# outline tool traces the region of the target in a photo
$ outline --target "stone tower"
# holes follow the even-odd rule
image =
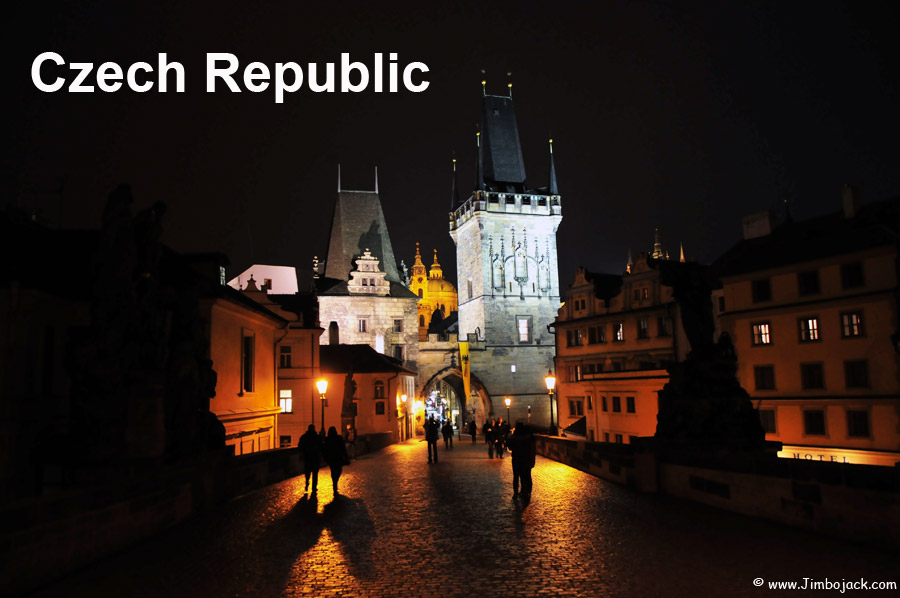
[[[480,381],[485,412],[506,417],[504,399],[510,397],[512,420],[526,420],[527,407],[531,407],[531,424],[550,424],[550,406],[544,379],[553,362],[555,348],[554,337],[546,326],[555,320],[560,303],[556,235],[562,216],[551,143],[548,186],[540,188],[528,187],[512,97],[484,94],[481,127],[477,137],[477,172],[474,191],[465,201],[457,202],[450,214],[450,233],[456,245],[459,307],[459,339],[470,341],[472,375]]]

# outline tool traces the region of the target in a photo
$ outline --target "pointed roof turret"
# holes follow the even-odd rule
[[[416,242],[416,252],[413,266],[411,271],[413,277],[426,276],[426,268],[423,263],[421,258],[420,251],[420,246],[419,242]]]
[[[434,259],[429,272],[429,278],[433,279],[436,278],[443,278],[442,270],[441,266],[438,261],[437,254],[437,249],[434,249]]]
[[[500,191],[524,191],[525,183],[525,169],[512,98],[507,96],[484,95],[482,115],[482,152],[483,182],[486,187]]]
[[[680,258],[679,260],[682,264],[686,261],[683,247],[683,243],[684,242],[680,243]]]
[[[553,140],[551,137],[549,140],[550,162],[550,168],[549,193],[552,195],[559,195],[556,173],[553,152]]]

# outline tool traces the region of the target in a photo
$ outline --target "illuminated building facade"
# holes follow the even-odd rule
[[[657,246],[653,254],[640,254],[634,262],[630,259],[624,275],[596,274],[580,268],[566,294],[555,325],[558,353],[556,361],[559,422],[563,428],[585,419],[587,439],[595,441],[629,443],[633,437],[654,435],[656,429],[658,406],[657,394],[668,381],[667,365],[673,361],[683,360],[690,348],[681,323],[679,308],[673,297],[672,288],[663,284],[653,255],[664,256]]]
[[[882,201],[859,207],[853,188],[844,189],[843,211],[803,221],[785,223],[774,228],[770,212],[744,218],[744,238],[716,262],[723,286],[718,308],[721,328],[732,336],[738,355],[740,383],[753,397],[768,439],[783,442],[782,457],[853,463],[892,465],[900,459],[900,359],[898,355],[898,239],[900,232],[900,200]]]
[[[417,242],[414,263],[411,269],[409,289],[419,297],[418,308],[418,329],[420,341],[426,341],[428,337],[428,330],[435,312],[440,310],[442,319],[446,319],[449,315],[458,310],[458,298],[457,291],[453,284],[444,279],[443,272],[437,257],[437,250],[434,251],[434,260],[428,272],[422,261],[418,244]]]
[[[543,378],[554,362],[554,339],[547,327],[555,318],[560,304],[557,259],[556,232],[562,219],[561,202],[551,150],[549,185],[540,189],[527,185],[512,97],[484,94],[481,129],[477,139],[478,160],[475,191],[464,201],[457,201],[455,178],[450,223],[450,234],[456,245],[459,303],[459,339],[469,341],[472,376],[481,382],[472,386],[487,414],[505,415],[504,397],[512,398],[511,418],[524,420],[529,406],[533,425],[550,424],[549,400]],[[469,396],[462,408],[470,412]]]

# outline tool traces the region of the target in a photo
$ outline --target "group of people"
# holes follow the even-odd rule
[[[488,450],[489,458],[494,458],[495,452],[497,457],[502,459],[507,447],[507,441],[510,435],[510,427],[508,422],[504,422],[501,417],[497,420],[486,420],[482,428],[485,442],[488,446]]]
[[[324,439],[316,431],[315,424],[310,424],[307,431],[300,437],[298,445],[303,455],[305,479],[305,492],[309,491],[310,481],[312,477],[312,494],[317,495],[318,473],[323,458],[330,468],[334,495],[338,495],[338,482],[342,472],[343,466],[351,463],[344,437],[339,434],[334,426],[330,427]]]

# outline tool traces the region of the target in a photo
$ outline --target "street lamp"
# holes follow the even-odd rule
[[[315,383],[320,395],[321,403],[321,424],[322,434],[325,434],[324,418],[325,410],[325,406],[327,401],[326,396],[326,392],[328,384],[328,380],[324,379],[320,379]]]
[[[507,407],[507,423],[511,422],[510,421],[510,410],[511,400],[508,396],[505,400],[505,403]]]
[[[554,423],[553,406],[553,398],[556,379],[553,374],[552,370],[548,370],[548,374],[545,377],[545,381],[550,397],[550,418],[551,416],[550,430],[551,434],[556,435],[558,431],[557,427]]]

